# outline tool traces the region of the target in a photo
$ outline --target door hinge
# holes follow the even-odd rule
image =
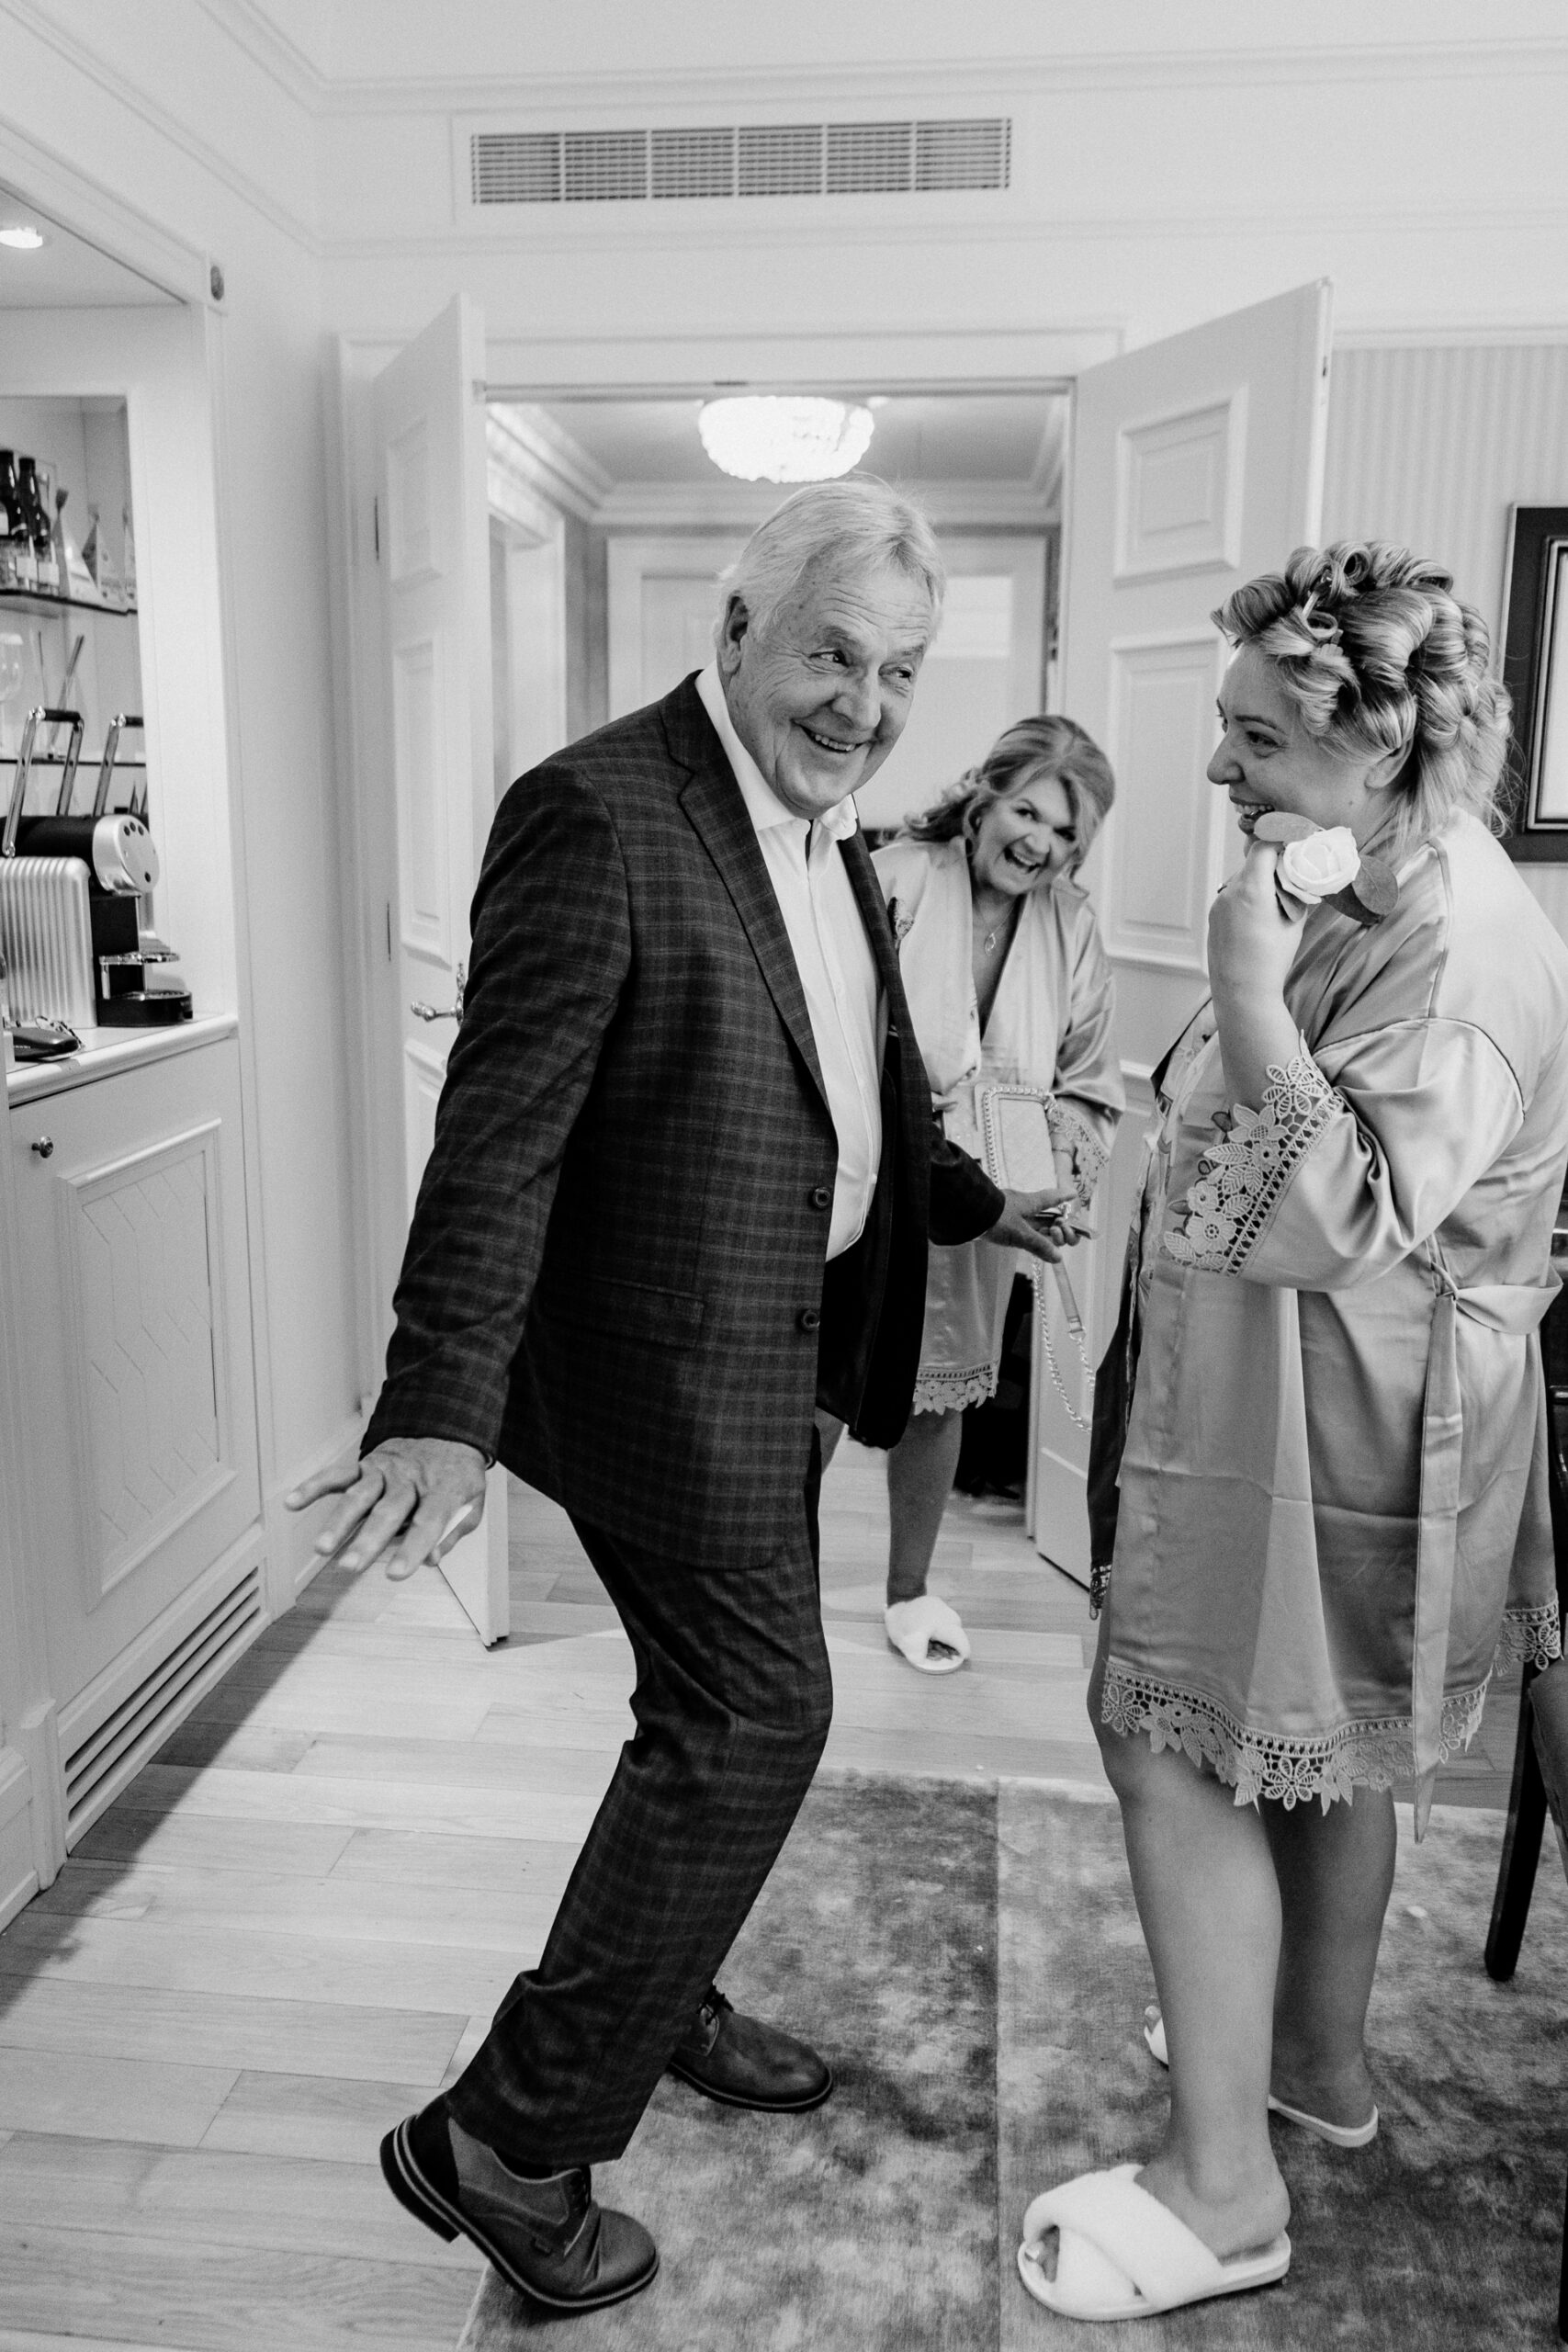
[[[373,541],[375,560],[378,562],[380,555],[378,504],[378,494],[373,497]]]
[[[387,902],[385,907],[387,958],[389,963],[393,960],[391,916],[390,902]]]

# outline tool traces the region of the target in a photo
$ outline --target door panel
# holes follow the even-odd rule
[[[434,1113],[468,956],[468,910],[493,811],[489,532],[483,326],[479,312],[460,296],[379,375],[374,387],[385,669],[391,716],[391,749],[398,838],[397,973],[400,992],[405,1191],[397,1238],[398,1253],[434,1136]],[[483,1524],[446,1555],[442,1569],[487,1644],[504,1637],[509,1628],[505,1473],[491,1473]],[[389,1296],[395,1266],[383,1272]]]
[[[1077,386],[1062,663],[1062,707],[1106,749],[1117,778],[1117,802],[1085,867],[1117,980],[1118,1030],[1130,1102],[1097,1209],[1098,1238],[1071,1260],[1097,1359],[1114,1329],[1126,1229],[1151,1102],[1147,1076],[1204,997],[1207,908],[1241,847],[1225,799],[1205,779],[1215,737],[1213,704],[1228,652],[1208,616],[1238,584],[1280,564],[1318,531],[1327,408],[1331,288],[1323,280],[1087,371]],[[1086,1582],[1089,1563],[1084,1497],[1089,1442],[1036,1370],[1030,1505],[1035,1544],[1048,1558]],[[1088,1417],[1089,1383],[1075,1400]]]

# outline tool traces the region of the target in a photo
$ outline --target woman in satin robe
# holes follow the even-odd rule
[[[983,1159],[976,1091],[984,1084],[1018,1083],[1047,1091],[1057,1175],[1086,1209],[1125,1102],[1111,1031],[1111,980],[1090,902],[1073,877],[1114,794],[1111,768],[1090,737],[1068,718],[1043,715],[1011,726],[948,796],[874,856],[899,944],[901,971],[927,1072],[949,1137]],[[885,1620],[892,1645],[924,1671],[946,1671],[962,1664],[969,1646],[956,1611],[926,1589],[934,1546],[957,1466],[964,1408],[997,1393],[1006,1307],[1018,1261],[1007,1251],[931,1246],[921,1357],[908,1429],[887,1460],[891,1534]]]
[[[1211,999],[1164,1065],[1118,1342],[1100,1374],[1092,1484],[1115,1509],[1091,1709],[1122,1817],[1131,1872],[1159,1997],[1145,2037],[1170,2069],[1170,2124],[1135,2183],[1220,2259],[1182,2301],[1283,2275],[1289,2201],[1269,2138],[1269,2110],[1342,2149],[1364,2145],[1378,2126],[1362,2033],[1394,1865],[1393,1782],[1415,1782],[1416,1836],[1423,1834],[1438,1766],[1472,1736],[1499,1647],[1543,1663],[1559,1654],[1538,1326],[1557,1287],[1548,1259],[1568,1150],[1568,953],[1489,828],[1506,745],[1507,697],[1487,670],[1486,629],[1438,566],[1380,544],[1306,549],[1235,594],[1214,619],[1233,645],[1210,779],[1230,797],[1248,847],[1209,919]],[[1095,2263],[1133,2275],[1090,2215],[1089,2269],[1074,2215],[1126,2200],[1126,2183],[1098,2174],[1039,2199],[1025,2224],[1024,2283],[1060,2310],[1095,2293]],[[1320,885],[1291,896],[1284,819],[1308,820]]]

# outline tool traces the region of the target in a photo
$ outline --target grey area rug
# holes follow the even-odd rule
[[[736,2005],[809,2036],[835,2064],[839,2086],[825,2107],[803,2118],[764,2118],[719,2108],[669,2080],[662,2084],[625,2158],[595,2170],[595,2195],[642,2219],[661,2248],[661,2274],[648,2292],[606,2312],[566,2320],[547,2318],[487,2270],[462,2340],[463,2352],[496,2352],[549,2338],[580,2352],[963,2352],[998,2343],[996,2043],[996,1790],[950,1782],[828,1774],[819,1780],[720,1979]]]
[[[1554,2344],[1568,2111],[1568,1896],[1551,1841],[1544,1849],[1520,1966],[1511,1984],[1493,1984],[1481,1962],[1501,1843],[1501,1815],[1439,1807],[1418,1849],[1402,1810],[1399,1869],[1368,2027],[1382,2127],[1369,2150],[1337,2153],[1286,2123],[1274,2124],[1274,2146],[1292,2199],[1293,2267],[1281,2286],[1154,2321],[1093,2329],[1094,2346],[1203,2347],[1203,2352],[1482,2352]],[[1162,2075],[1145,2051],[1139,2028],[1153,1983],[1134,1909],[1115,1805],[1053,1797],[1027,1784],[1003,1784],[999,1797],[999,2046],[1001,2343],[1004,2352],[1090,2340],[1090,2331],[1054,2320],[1026,2297],[1012,2269],[1021,2213],[1037,2190],[1082,2171],[1150,2153],[1167,2112]]]
[[[1099,1793],[1010,1781],[998,1788],[843,1775],[818,1783],[723,1977],[732,1998],[820,2039],[840,2069],[839,2091],[815,2116],[768,2120],[727,2111],[664,2084],[626,2158],[596,2174],[597,2191],[652,2227],[665,2261],[654,2288],[614,2312],[563,2323],[533,2313],[487,2272],[462,2341],[462,2352],[504,2352],[550,2333],[576,2352],[1032,2352],[1068,2345],[1185,2352],[1496,2352],[1554,2343],[1568,2118],[1568,1892],[1548,1843],[1517,1978],[1495,1986],[1481,1964],[1502,1827],[1500,1815],[1440,1807],[1419,1849],[1401,1813],[1401,1858],[1368,2032],[1383,2128],[1370,2150],[1341,2154],[1280,2122],[1274,2143],[1292,2199],[1293,2269],[1282,2286],[1142,2324],[1086,2329],[1055,2320],[1026,2297],[1013,2267],[1021,2216],[1033,2193],[1077,2172],[1146,2155],[1165,2120],[1165,2084],[1139,2032],[1152,1981],[1131,1894],[1115,1805]]]

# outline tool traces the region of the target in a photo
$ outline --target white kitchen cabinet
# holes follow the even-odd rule
[[[224,1018],[108,1046],[108,1074],[93,1076],[94,1054],[72,1069],[40,1067],[13,1076],[9,1122],[20,1280],[24,1440],[37,1558],[34,1577],[54,1713],[67,1845],[73,1842],[259,1628],[261,1532],[236,1023]]]
[[[251,1329],[265,1287],[253,1199],[258,1173],[254,1090],[237,976],[237,893],[211,382],[219,362],[220,313],[200,298],[206,269],[176,296],[119,306],[6,311],[0,347],[0,441],[51,463],[79,546],[93,503],[110,530],[125,592],[134,515],[136,612],[51,607],[43,594],[0,596],[0,634],[21,641],[21,679],[0,715],[0,785],[7,800],[25,707],[54,703],[79,636],[73,690],[85,731],[74,809],[88,808],[105,737],[116,714],[136,713],[114,802],[143,787],[163,874],[142,921],[173,944],[197,1017],[171,1028],[90,1028],[69,1062],[14,1068],[7,1075],[7,1133],[0,1141],[0,1925],[58,1871],[67,1849],[292,1592],[297,1570],[284,1542],[266,1543],[266,1428]],[[28,805],[42,812],[64,772],[40,773]]]

